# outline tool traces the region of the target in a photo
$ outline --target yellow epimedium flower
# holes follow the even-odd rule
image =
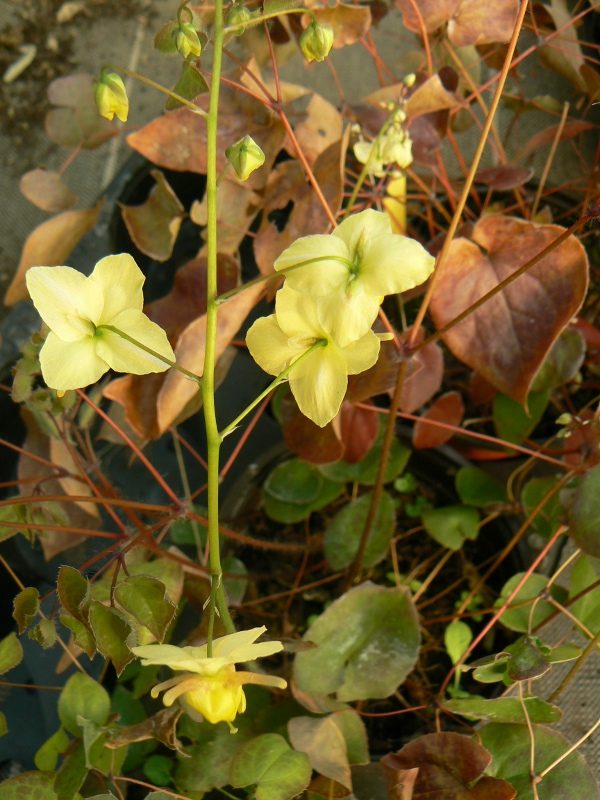
[[[214,724],[223,721],[231,724],[238,713],[243,713],[246,707],[246,701],[243,689],[245,683],[285,689],[288,683],[280,677],[245,671],[236,671],[235,663],[248,662],[282,651],[283,645],[278,641],[255,642],[267,629],[263,626],[245,631],[236,632],[213,640],[212,656],[208,656],[208,645],[179,647],[172,645],[146,645],[132,648],[132,652],[142,660],[143,665],[164,665],[175,671],[184,671],[182,675],[157,684],[151,691],[152,698],[164,691],[163,702],[168,707],[179,698],[185,708],[200,713],[205,719]]]
[[[48,386],[60,392],[83,387],[96,382],[107,370],[137,374],[166,371],[175,357],[164,331],[142,312],[144,275],[129,254],[109,255],[100,260],[89,277],[68,266],[32,267],[26,273],[27,288],[35,307],[50,330],[40,353],[40,362],[43,378]],[[106,326],[123,332],[123,336]]]
[[[285,287],[276,294],[276,314],[256,320],[247,333],[246,342],[251,355],[261,368],[272,375],[280,375],[289,369],[290,388],[302,413],[322,428],[337,415],[347,389],[347,375],[360,373],[372,366],[377,360],[381,340],[370,328],[354,341],[340,344],[321,317],[321,304],[308,294]]]
[[[421,244],[410,238],[393,232],[387,213],[372,210],[366,210],[345,219],[330,235],[310,235],[297,240],[276,259],[274,266],[277,271],[286,270],[286,285],[295,290],[318,298],[322,322],[340,347],[347,345],[364,335],[376,318],[383,296],[403,292],[424,282],[433,270],[434,259]]]

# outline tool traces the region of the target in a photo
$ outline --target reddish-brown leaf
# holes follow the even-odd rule
[[[315,7],[311,9],[311,17],[314,15],[318,22],[328,24],[333,28],[334,34],[333,47],[337,49],[353,44],[367,34],[371,26],[372,17],[369,7],[341,3],[337,3],[334,7],[320,8]]]
[[[396,5],[403,14],[404,20],[404,25],[410,30],[416,33],[421,33],[421,23],[415,11],[416,4],[427,32],[430,33],[436,30],[448,21],[455,12],[460,3],[460,0],[418,0],[418,5],[410,0],[396,0]]]
[[[159,437],[160,433],[158,427],[156,411],[156,399],[159,391],[164,381],[164,373],[157,373],[141,376],[127,375],[114,380],[104,388],[103,395],[123,407],[126,422],[142,440],[151,440]]]
[[[444,394],[437,398],[430,408],[422,416],[416,423],[413,432],[413,446],[417,449],[426,449],[441,446],[453,436],[455,432],[428,423],[428,421],[437,422],[458,426],[462,420],[464,413],[464,406],[461,395],[455,390]]]
[[[453,44],[458,47],[464,47],[470,45],[482,45],[497,42],[508,42],[512,36],[519,9],[519,0],[496,0],[492,5],[486,0],[461,0],[456,11],[448,21],[448,37]]]
[[[532,168],[528,168],[506,164],[485,169],[478,172],[475,178],[475,182],[484,184],[495,190],[502,191],[510,190],[526,184],[531,178],[534,172]]]
[[[6,293],[4,300],[5,304],[10,306],[27,297],[25,274],[30,267],[39,265],[50,266],[63,265],[79,241],[96,223],[103,201],[100,201],[94,208],[64,212],[40,224],[29,235],[24,245],[16,273]]]
[[[341,407],[341,437],[344,448],[344,460],[350,463],[359,463],[374,444],[379,430],[379,418],[378,414],[368,410],[360,408],[346,401]]]
[[[53,212],[65,211],[76,203],[77,197],[63,181],[59,173],[42,169],[34,169],[24,174],[21,178],[19,186],[21,193],[33,204],[44,211]]]
[[[217,222],[219,234],[219,253],[237,254],[241,242],[246,234],[262,203],[261,197],[249,187],[237,180],[224,178],[220,181],[217,202]],[[207,195],[200,201],[195,201],[190,210],[190,216],[193,222],[204,227],[207,222]]]
[[[381,760],[388,774],[398,772],[401,776],[404,770],[418,769],[412,792],[411,800],[429,800],[433,798],[442,798],[446,800],[513,800],[516,796],[516,790],[506,781],[482,775],[491,762],[491,754],[468,736],[450,732],[424,735],[410,742],[398,752],[386,756]]]
[[[412,800],[415,784],[419,771],[418,767],[407,769],[399,769],[386,762],[386,756],[381,761],[386,778],[388,790],[388,800]]]
[[[161,261],[166,261],[171,255],[185,212],[182,205],[161,171],[152,169],[151,174],[156,183],[151,190],[147,199],[143,204],[135,206],[121,205],[122,216],[128,231],[133,241],[140,250],[151,258]]]
[[[441,348],[435,343],[429,343],[413,355],[409,364],[407,375],[404,381],[400,404],[400,409],[407,413],[412,413],[430,400],[433,395],[438,391],[441,385],[443,376],[443,354]]]
[[[529,140],[519,152],[514,160],[520,161],[541,148],[552,143],[556,136],[559,125],[553,125],[541,131],[533,136]],[[575,137],[586,131],[591,130],[597,127],[592,123],[581,120],[573,120],[566,123],[562,130],[559,141],[564,141]]]
[[[344,455],[344,446],[336,434],[333,424],[331,423],[323,427],[318,426],[301,413],[292,395],[288,394],[284,397],[281,405],[282,425],[285,444],[288,449],[302,459],[314,464],[321,464],[336,461]]]
[[[571,236],[526,273],[518,278],[444,335],[444,340],[457,357],[477,371],[499,390],[521,403],[525,403],[531,382],[557,337],[579,309],[584,298],[588,280],[588,259],[584,248],[575,237]],[[487,215],[476,223],[471,240],[460,238],[453,241],[435,287],[430,310],[437,327],[441,328],[549,245],[563,232],[563,228],[553,225],[540,225],[501,215]]]
[[[348,380],[348,388],[346,399],[355,403],[364,401],[374,396],[386,393],[393,389],[396,383],[399,368],[404,357],[392,341],[383,341],[381,345],[377,362],[369,369],[357,375],[349,375]]]

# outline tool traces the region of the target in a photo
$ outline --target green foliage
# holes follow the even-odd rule
[[[333,518],[325,530],[325,555],[332,569],[341,570],[350,565],[356,556],[373,495],[369,493],[345,505]],[[381,561],[386,555],[390,540],[395,531],[395,504],[388,492],[382,491],[367,543],[363,560],[364,567],[370,567]]]
[[[502,394],[497,394],[494,399],[493,408],[493,415],[494,423],[498,436],[506,441],[518,444],[531,434],[541,419],[549,401],[549,394],[546,390],[541,392],[531,392],[528,397],[528,411],[524,406],[512,399]]]
[[[342,491],[342,487],[334,481],[324,478],[316,468],[297,459],[281,463],[270,473],[263,487],[263,497],[266,514],[276,521],[288,524],[298,522],[308,517],[312,512],[320,509],[332,502]]]
[[[142,575],[127,577],[115,587],[115,599],[119,605],[152,633],[158,641],[162,641],[175,613],[175,606],[168,598],[164,584],[156,578]]]
[[[0,675],[4,674],[12,669],[22,661],[23,657],[23,648],[16,634],[13,632],[0,641]]]
[[[254,793],[256,800],[290,800],[301,792],[308,786],[311,775],[310,763],[306,754],[297,752],[291,749],[283,737],[277,734],[264,734],[251,740],[242,746],[233,758],[230,769],[230,780],[233,787],[240,788],[252,785],[256,787]]]
[[[444,708],[452,713],[460,715],[472,720],[480,720],[503,723],[526,723],[526,718],[523,706],[524,702],[529,720],[534,723],[553,723],[559,721],[562,715],[558,707],[536,697],[526,697],[523,701],[515,697],[500,697],[489,699],[478,697],[469,697],[447,700],[444,704]]]
[[[161,755],[152,755],[144,761],[143,770],[146,777],[150,782],[158,786],[167,786],[171,784],[172,773],[175,765],[172,757]]]
[[[572,614],[595,635],[600,629],[600,586],[590,590],[589,587],[593,586],[600,578],[600,563],[597,559],[590,556],[582,555],[573,566],[570,575],[569,600],[584,593],[579,599],[570,604],[569,608]]]
[[[355,482],[365,485],[375,485],[378,467],[381,457],[382,446],[381,442],[382,436],[380,435],[379,439],[360,462],[351,464],[342,460],[328,464],[322,465],[318,468],[322,474],[329,479],[340,483]],[[389,483],[399,476],[405,468],[411,455],[411,450],[396,439],[393,438],[383,483]]]
[[[86,674],[77,672],[70,677],[60,695],[58,705],[58,712],[61,723],[65,730],[75,736],[81,736],[81,728],[80,717],[101,726],[105,724],[110,712],[110,699],[108,694],[102,686]]]
[[[92,601],[90,608],[90,622],[98,651],[112,662],[118,675],[122,672],[125,666],[134,658],[127,643],[130,639],[132,630],[127,621],[117,610],[108,607],[97,601]]]
[[[570,511],[570,532],[577,546],[581,548],[586,554],[596,558],[600,558],[600,464],[587,472],[581,479],[575,490],[573,501]]]
[[[444,635],[444,644],[447,652],[453,664],[456,664],[463,656],[470,644],[473,638],[473,634],[468,624],[460,620],[455,620],[447,626]]]
[[[555,607],[547,600],[536,600],[545,590],[549,579],[538,573],[533,573],[526,578],[522,586],[511,601],[508,608],[502,613],[500,620],[506,627],[518,632],[525,632],[532,628],[536,628],[555,612]],[[496,609],[501,607],[524,577],[525,573],[519,572],[510,578],[502,588],[500,595],[495,604]],[[565,602],[567,592],[555,583],[550,586],[550,594],[560,602]]]
[[[469,506],[463,506],[455,505],[428,509],[422,512],[423,524],[426,530],[439,544],[452,550],[459,550],[466,539],[475,540],[479,532],[479,514],[477,510]]]
[[[50,772],[32,772],[23,773],[0,783],[0,796],[5,800],[58,800],[58,795],[54,788],[54,773]],[[81,800],[81,796],[77,793],[72,800]]]
[[[13,617],[17,623],[19,633],[23,633],[29,626],[35,618],[39,610],[39,593],[37,589],[33,587],[28,587],[19,592],[15,597],[13,603]]]
[[[480,507],[508,502],[506,487],[497,479],[490,475],[482,469],[472,466],[466,466],[460,468],[456,474],[455,479],[456,490],[462,503],[468,505]]]
[[[559,500],[558,492],[555,492],[544,504],[542,508],[535,516],[532,521],[532,527],[540,534],[548,538],[553,535],[558,527],[562,511]],[[551,477],[533,478],[526,483],[521,493],[521,500],[524,514],[529,516],[537,505],[541,502],[556,485],[558,479]]]

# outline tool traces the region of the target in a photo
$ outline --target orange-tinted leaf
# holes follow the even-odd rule
[[[426,345],[412,357],[404,383],[400,403],[401,410],[410,414],[429,401],[434,394],[438,391],[441,385],[443,376],[443,356],[441,348],[434,342]]]
[[[127,137],[127,142],[131,147],[157,166],[176,171],[186,171],[205,174],[206,170],[205,148],[200,142],[201,137],[205,138],[205,123],[203,118],[183,108],[161,115]]]
[[[471,45],[480,45],[498,42],[508,42],[512,36],[519,9],[519,0],[496,0],[492,5],[486,0],[461,0],[455,13],[448,21],[448,37],[455,46],[460,47]]]
[[[311,167],[319,155],[331,145],[339,141],[342,135],[342,118],[335,106],[315,92],[306,108],[306,117],[295,126],[295,135]]]
[[[175,370],[169,370],[157,398],[157,416],[159,432],[164,432],[177,420],[181,412],[198,392],[198,384]],[[232,340],[250,311],[258,301],[264,290],[263,286],[258,284],[243,291],[229,300],[219,308],[217,327],[216,358],[221,355]],[[175,349],[177,363],[200,377],[203,371],[206,328],[206,316],[205,314],[189,324],[180,336]]]
[[[475,182],[484,184],[495,190],[502,191],[510,190],[526,184],[530,180],[533,175],[533,169],[506,164],[499,166],[485,169],[478,172],[475,178]]]
[[[428,424],[427,420],[458,426],[462,420],[464,413],[464,406],[461,395],[455,391],[451,391],[437,398],[427,412],[417,421],[413,430],[413,446],[418,449],[434,448],[442,445],[454,436],[454,432],[434,425]]]
[[[516,791],[507,781],[487,776],[483,774],[493,758],[488,751],[469,737],[461,734],[449,732],[424,735],[410,742],[398,752],[386,756],[381,760],[388,774],[397,770],[402,777],[403,770],[419,769],[413,787],[412,800],[427,800],[437,797],[447,800],[513,800],[516,796]]]
[[[588,277],[588,261],[584,248],[576,238],[571,236],[542,260],[444,335],[444,339],[457,358],[472,367],[498,389],[518,402],[525,404],[531,382],[557,337],[580,307],[586,292]],[[436,325],[441,328],[556,239],[565,229],[554,225],[540,225],[501,215],[488,215],[476,222],[471,239],[459,238],[453,241],[432,297],[431,312]]]
[[[351,463],[358,463],[372,447],[377,437],[379,429],[379,417],[377,413],[358,407],[348,402],[344,402],[341,409],[341,438],[345,449],[343,456],[345,461]]]
[[[67,473],[62,475],[58,479],[64,494],[72,496],[87,496],[92,497],[93,493],[89,485],[81,477],[82,465],[81,457],[79,457],[79,465],[78,467],[74,457],[77,453],[72,445],[69,449],[63,440],[55,439],[49,439],[49,451],[50,459]],[[94,519],[99,520],[100,516],[97,504],[83,501],[73,501],[76,505]]]
[[[182,205],[167,181],[163,173],[158,170],[152,170],[151,174],[156,184],[151,190],[147,199],[142,205],[134,206],[121,205],[121,209],[124,222],[133,241],[140,250],[150,257],[160,261],[166,261],[170,256],[185,213]]]
[[[237,253],[240,243],[246,234],[262,203],[261,197],[243,182],[225,178],[220,181],[217,202],[217,221],[219,233],[219,252],[233,255]],[[193,222],[204,227],[207,222],[207,195],[200,201],[195,201],[190,210],[190,216]]]
[[[77,197],[63,181],[58,173],[42,169],[34,169],[24,174],[21,178],[19,186],[22,193],[32,204],[45,211],[52,212],[64,211],[76,203]]]
[[[54,143],[67,147],[95,148],[119,133],[116,124],[101,117],[96,106],[92,75],[82,73],[55,79],[48,87],[48,98],[51,104],[57,107],[49,111],[45,119],[45,127],[47,135]]]
[[[29,235],[24,245],[16,273],[6,293],[4,301],[6,305],[12,305],[18,301],[27,297],[25,282],[25,274],[29,267],[40,265],[48,266],[63,265],[79,241],[95,224],[101,209],[102,200],[94,208],[89,209],[64,212],[40,224]]]
[[[401,769],[388,764],[385,756],[381,762],[387,782],[389,800],[412,800],[415,784],[419,771],[418,767],[407,769]]]
[[[535,134],[519,152],[515,158],[518,161],[522,160],[542,147],[550,144],[554,141],[559,125],[553,125]],[[560,136],[560,141],[568,140],[575,137],[584,132],[595,128],[595,124],[581,120],[572,120],[565,124]]]
[[[448,21],[455,12],[461,0],[418,0],[418,6],[426,31],[430,33],[436,30]],[[408,29],[416,33],[421,33],[421,25],[414,9],[415,3],[410,0],[396,0],[396,5],[403,14],[404,24]]]
[[[314,14],[317,22],[331,25],[334,32],[334,40],[333,47],[337,49],[354,43],[367,34],[371,26],[371,12],[368,6],[362,6],[339,3],[332,7],[326,8],[312,7],[311,12],[311,18]]]
[[[344,455],[344,446],[336,434],[333,424],[331,423],[323,427],[319,427],[301,413],[292,395],[288,394],[283,399],[281,405],[282,425],[285,444],[288,449],[302,459],[313,464],[323,464],[338,460]]]
[[[385,393],[393,389],[396,383],[398,370],[403,359],[402,354],[391,341],[382,341],[377,362],[369,369],[357,375],[349,375],[348,380],[348,388],[346,399],[352,402],[362,402],[376,395]]]
[[[156,415],[156,400],[159,391],[164,381],[164,374],[157,373],[142,376],[128,375],[115,379],[103,389],[104,396],[122,406],[125,413],[125,420],[142,440],[154,439],[160,436]]]

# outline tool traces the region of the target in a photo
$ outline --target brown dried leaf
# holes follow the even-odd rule
[[[348,760],[346,742],[341,730],[336,724],[333,715],[319,718],[309,717],[295,717],[288,721],[288,732],[292,745],[295,750],[306,753],[310,759],[311,767],[317,772],[349,789],[353,788],[350,767]]]
[[[164,380],[164,374],[158,373],[143,376],[127,375],[114,380],[104,388],[103,395],[123,407],[125,415],[125,421],[142,440],[154,439],[160,437],[156,416],[156,399]]]
[[[452,16],[460,4],[460,0],[418,0],[418,6],[426,31],[430,33],[436,30],[448,21]],[[421,27],[420,22],[414,10],[415,3],[410,0],[396,0],[396,5],[403,14],[404,24],[408,29],[416,33],[421,33]]]
[[[451,425],[458,426],[462,420],[464,413],[464,406],[461,395],[455,391],[451,391],[437,398],[428,411],[417,421],[413,430],[413,446],[417,449],[425,449],[438,447],[444,444],[455,434],[451,431],[429,424],[426,420],[436,421]]]
[[[217,221],[219,233],[219,252],[233,255],[237,253],[240,243],[246,234],[262,203],[262,198],[244,183],[236,180],[222,179],[219,185],[217,204]],[[205,226],[207,222],[207,199],[206,194],[201,202],[196,200],[190,209],[190,216],[193,222],[201,226]]]
[[[82,237],[95,225],[103,203],[102,199],[94,208],[64,212],[42,223],[31,232],[25,241],[16,273],[5,295],[4,303],[9,306],[27,297],[25,281],[25,272],[32,266],[43,265],[48,266],[63,265]]]
[[[515,161],[521,161],[531,154],[539,150],[540,148],[550,144],[554,141],[559,125],[553,125],[535,134],[519,152],[515,157]],[[574,120],[566,123],[563,128],[559,141],[564,141],[573,138],[586,131],[597,128],[594,124],[583,120]]]
[[[377,362],[369,369],[357,375],[349,375],[348,380],[348,388],[346,399],[351,402],[362,402],[376,395],[385,393],[393,389],[396,383],[398,370],[403,359],[402,354],[391,341],[383,341],[381,345]]]
[[[448,37],[455,46],[460,47],[471,45],[481,45],[498,42],[508,42],[512,36],[519,9],[519,0],[495,0],[492,6],[487,0],[461,0],[455,13],[448,21]]]
[[[393,779],[394,772],[400,776],[405,775],[404,771],[418,769],[411,797],[414,800],[428,800],[433,797],[448,800],[513,800],[516,796],[516,791],[507,781],[482,775],[493,759],[487,750],[467,736],[452,732],[423,735],[412,741],[396,753],[387,755],[382,759],[389,781]]]
[[[49,439],[49,454],[52,461],[69,473],[58,478],[64,494],[72,496],[87,496],[92,497],[93,493],[89,485],[83,480],[77,476],[81,474],[81,467],[78,467],[72,452],[62,440]],[[97,504],[83,501],[72,501],[81,509],[97,521],[101,518]]]
[[[171,255],[185,212],[182,205],[161,171],[153,169],[150,174],[157,183],[151,190],[147,199],[143,204],[136,206],[121,205],[122,216],[128,231],[133,241],[140,250],[151,258],[161,261],[166,261]]]
[[[319,23],[330,24],[334,32],[334,39],[333,48],[339,49],[356,42],[366,35],[370,29],[372,20],[371,12],[368,6],[361,6],[338,3],[334,6],[327,8],[311,8],[311,17],[315,17]]]
[[[344,455],[344,447],[336,433],[332,422],[322,428],[318,426],[301,413],[292,395],[288,394],[283,398],[281,406],[282,425],[285,445],[288,449],[302,459],[314,464],[322,464],[336,461]]]
[[[59,173],[42,169],[34,169],[24,174],[21,178],[19,186],[21,192],[32,204],[45,211],[52,212],[64,211],[76,203],[77,197],[63,181]]]
[[[530,180],[534,173],[534,169],[507,164],[499,166],[485,169],[478,172],[475,177],[475,182],[484,184],[497,191],[505,191],[514,189],[524,185]]]
[[[416,780],[418,776],[419,768],[403,769],[395,768],[384,761],[388,757],[383,757],[382,763],[388,786],[388,800],[412,800]]]
[[[402,390],[400,405],[401,410],[407,413],[412,413],[430,400],[433,395],[439,390],[442,382],[444,365],[442,349],[435,343],[431,343],[426,345],[414,355],[412,356]]]
[[[332,103],[326,100],[321,95],[314,93],[306,109],[306,117],[299,122],[295,127],[296,138],[311,167],[319,155],[331,145],[339,141],[342,135],[343,129],[342,116]]]
[[[521,403],[525,403],[531,382],[558,336],[581,306],[588,284],[588,260],[584,247],[572,235],[537,264],[444,335],[444,339],[456,357],[477,371],[499,390]],[[539,225],[503,215],[488,215],[476,222],[471,240],[462,237],[453,241],[432,297],[431,311],[436,327],[441,328],[556,239],[565,229],[555,225]]]
[[[133,743],[156,739],[183,756],[188,757],[176,735],[177,722],[184,711],[179,707],[161,709],[155,714],[139,723],[120,728],[105,745],[113,750]]]
[[[48,87],[48,98],[51,104],[57,107],[50,110],[45,119],[45,127],[47,135],[54,143],[67,147],[95,148],[119,133],[116,122],[111,122],[100,116],[96,106],[92,75],[82,73],[55,79]]]
[[[172,425],[186,406],[198,392],[198,385],[174,369],[167,373],[157,398],[157,413],[158,429],[162,433]],[[217,328],[216,359],[222,354],[230,343],[251,310],[257,302],[264,290],[264,286],[257,284],[239,293],[220,307],[218,317]],[[206,330],[206,315],[204,314],[186,327],[178,341],[175,350],[177,364],[201,377],[204,364],[204,350]]]

